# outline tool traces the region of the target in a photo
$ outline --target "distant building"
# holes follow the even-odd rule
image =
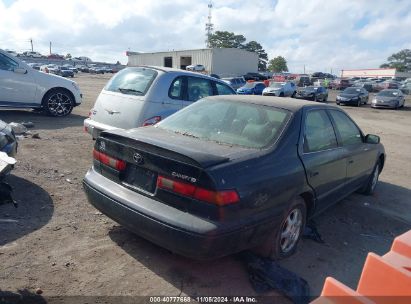
[[[204,66],[208,74],[216,74],[221,77],[238,76],[246,74],[248,72],[258,72],[258,54],[244,50],[235,48],[205,48],[207,49],[186,50],[163,52],[148,53],[128,52],[126,53],[128,57],[128,66],[148,65],[168,67],[184,69],[189,65],[193,65],[200,64]]]
[[[345,78],[360,77],[379,78],[386,77],[394,78],[395,77],[399,77],[406,78],[411,77],[411,73],[407,72],[400,72],[398,71],[394,68],[378,68],[376,69],[352,69],[342,70],[341,75],[341,77]]]

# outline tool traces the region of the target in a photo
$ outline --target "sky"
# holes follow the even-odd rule
[[[267,0],[249,1],[227,0],[213,0],[212,21],[215,30],[232,32],[244,35],[248,41],[254,40],[260,43],[268,54],[269,59],[279,56],[285,57],[290,71],[297,73],[318,71],[331,72],[338,75],[342,69],[359,68],[375,68],[386,61],[388,56],[405,48],[411,48],[411,1],[407,0]],[[20,52],[30,49],[30,38],[33,42],[34,50],[45,54],[49,54],[49,43],[52,42],[52,52],[77,56],[87,56],[96,61],[116,62],[127,63],[126,51],[149,52],[205,48],[205,24],[207,20],[209,0],[163,0],[159,1],[133,0],[0,0],[0,48],[14,50]]]

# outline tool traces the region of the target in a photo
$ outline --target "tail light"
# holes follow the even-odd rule
[[[184,182],[178,181],[161,176],[158,176],[157,183],[157,187],[163,189],[179,194],[199,200],[214,204],[219,206],[223,206],[236,203],[239,201],[238,193],[234,190],[214,191],[195,186]]]
[[[153,117],[152,117],[148,119],[147,119],[143,122],[143,126],[147,126],[154,125],[160,121],[161,121],[161,116],[155,116]]]
[[[125,170],[126,166],[126,162],[122,160],[117,159],[106,154],[102,152],[98,151],[94,149],[93,151],[93,155],[94,159],[99,161],[104,164],[119,171],[121,171]]]

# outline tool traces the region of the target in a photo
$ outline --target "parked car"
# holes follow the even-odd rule
[[[105,72],[106,71],[102,68],[97,66],[92,66],[90,67],[89,68],[89,73],[94,74],[104,74]]]
[[[59,67],[57,65],[53,64],[47,64],[49,65],[44,65],[40,66],[40,70],[41,72],[53,74],[58,75],[58,71]]]
[[[226,77],[221,79],[228,84],[235,90],[236,90],[245,85],[246,83],[245,79],[242,77]]]
[[[309,86],[311,84],[310,79],[311,78],[307,75],[298,75],[295,80],[295,84],[300,87],[307,86]]]
[[[102,90],[90,112],[90,117],[84,121],[84,129],[96,139],[101,131],[117,128],[129,129],[153,124],[206,96],[215,95],[235,94],[234,90],[223,81],[202,74],[176,69],[161,67],[128,67],[116,73]]]
[[[28,63],[29,66],[34,69],[39,70],[40,70],[41,65],[37,63]]]
[[[376,108],[393,108],[395,109],[403,107],[405,102],[405,98],[401,90],[397,89],[385,89],[376,94],[371,103],[371,107]]]
[[[43,58],[44,56],[38,52],[32,51],[25,51],[27,52],[23,52],[23,56],[27,57],[38,58]]]
[[[249,72],[247,74],[243,75],[243,78],[247,81],[252,80],[259,81],[263,81],[268,79],[267,77],[259,73]]]
[[[78,65],[77,68],[80,72],[89,73],[89,67],[85,65]]]
[[[266,87],[266,85],[262,82],[258,82],[252,81],[254,82],[247,82],[241,87],[236,90],[237,94],[250,95],[262,95],[263,92]]]
[[[53,53],[49,55],[46,57],[49,59],[63,59],[65,58],[64,55],[62,55]]]
[[[6,152],[8,156],[12,157],[16,155],[18,145],[17,140],[14,133],[12,129],[8,124],[1,120],[0,121],[0,152]]]
[[[296,91],[296,85],[292,82],[291,81],[287,82],[276,82],[270,81],[269,86],[264,89],[263,94],[265,96],[270,96],[289,97],[287,96],[295,97]]]
[[[369,95],[368,90],[367,92],[364,88],[356,87],[349,87],[337,95],[336,100],[336,104],[339,105],[344,105],[348,104],[351,105],[355,105],[359,107],[363,104],[367,104],[368,103]]]
[[[327,102],[328,98],[328,91],[326,88],[319,86],[306,86],[308,87],[300,88],[298,89],[295,95],[296,98],[310,100],[316,101]]]
[[[411,82],[407,82],[403,84],[400,88],[403,93],[407,95],[410,95],[411,93]]]
[[[334,89],[338,90],[342,90],[346,89],[346,88],[351,86],[350,81],[347,79],[336,79],[331,82],[331,88]]]
[[[2,92],[0,100],[0,107],[7,108],[28,108],[44,110],[50,115],[59,117],[68,115],[74,107],[81,104],[82,95],[77,84],[73,81],[38,71],[33,69],[18,58],[0,50],[0,92]]]
[[[305,225],[314,216],[355,191],[371,194],[375,189],[386,158],[384,148],[377,135],[365,135],[350,117],[338,107],[304,101],[272,97],[248,96],[215,96],[206,98],[171,116],[155,126],[126,130],[114,130],[102,133],[95,143],[93,154],[93,165],[84,178],[83,185],[89,202],[102,212],[135,233],[173,252],[196,259],[213,259],[247,249],[254,248],[263,255],[274,259],[288,257],[295,251]]]
[[[63,66],[57,68],[56,75],[58,75],[64,77],[69,77],[73,78],[74,76],[74,72],[70,68]]]
[[[78,73],[78,68],[75,67],[75,66],[68,64],[64,64],[63,67],[67,68],[75,73]]]
[[[204,65],[198,64],[194,65],[190,65],[186,66],[186,70],[189,71],[195,71],[199,72],[201,71],[205,71],[205,69]]]

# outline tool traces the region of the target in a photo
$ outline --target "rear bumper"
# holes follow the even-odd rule
[[[103,213],[129,230],[154,243],[171,251],[187,257],[199,260],[213,259],[241,251],[248,248],[256,246],[267,233],[272,230],[274,225],[272,221],[255,225],[248,223],[238,227],[238,223],[227,224],[202,218],[196,215],[176,209],[151,198],[125,188],[90,169],[84,179],[83,184],[85,192],[90,203]]]

